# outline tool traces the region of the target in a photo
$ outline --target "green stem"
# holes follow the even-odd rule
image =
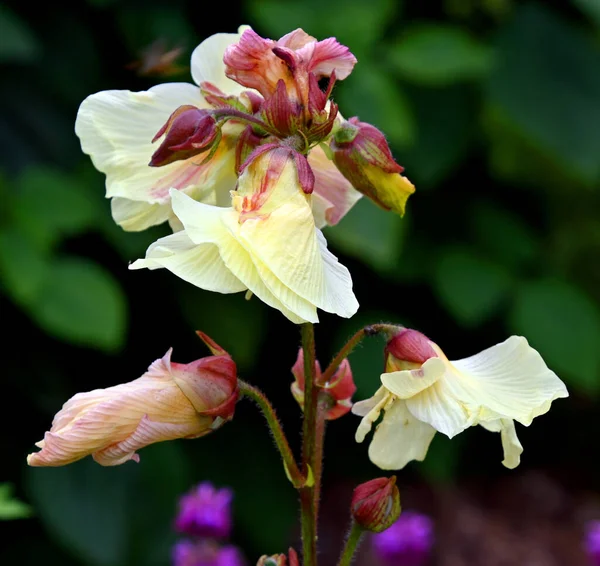
[[[315,428],[315,447],[313,472],[314,480],[313,492],[314,506],[314,511],[317,523],[318,523],[321,482],[323,466],[323,453],[327,413],[331,406],[329,395],[318,395],[317,410]]]
[[[238,383],[241,395],[250,399],[259,407],[265,418],[285,466],[286,473],[295,488],[299,488],[305,484],[305,479],[299,469],[282,427],[271,404],[263,393],[257,388],[239,379]]]
[[[316,453],[317,443],[316,439],[318,394],[318,390],[315,384],[315,351],[314,328],[312,323],[306,323],[301,326],[305,376],[303,438],[302,455],[303,471],[305,477],[314,476],[315,469],[320,470],[320,464],[316,464]],[[316,529],[317,521],[316,515],[315,496],[318,497],[318,489],[315,489],[315,482],[313,484],[300,489],[302,539],[303,545],[303,566],[317,566],[316,548],[317,534]]]
[[[329,382],[344,359],[347,358],[354,349],[362,340],[365,336],[373,336],[383,331],[387,331],[391,328],[390,325],[384,324],[373,324],[360,329],[348,340],[332,360],[328,367],[322,374],[319,383],[323,385]]]
[[[348,535],[339,561],[337,566],[349,566],[353,559],[354,555],[364,531],[355,521],[352,521],[352,525]]]

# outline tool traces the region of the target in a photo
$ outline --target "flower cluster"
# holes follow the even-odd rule
[[[177,542],[173,549],[172,556],[173,566],[244,566],[246,563],[240,550],[235,546],[224,542],[230,537],[232,525],[231,513],[232,491],[227,488],[217,489],[208,482],[203,482],[182,497],[179,503],[179,511],[175,521],[175,529],[180,533],[189,537]]]
[[[88,97],[81,105],[75,126],[84,151],[90,155],[97,169],[104,172],[114,220],[126,230],[140,230],[168,221],[174,232],[149,246],[145,258],[135,261],[130,268],[167,269],[200,288],[223,293],[249,292],[297,323],[318,322],[317,309],[349,318],[358,308],[349,272],[329,250],[320,228],[337,223],[364,193],[382,206],[403,214],[405,202],[414,189],[394,160],[382,132],[355,119],[344,121],[330,97],[335,83],[348,77],[357,61],[349,50],[332,37],[319,42],[299,28],[276,41],[260,37],[251,29],[243,26],[237,34],[214,34],[197,47],[190,62],[195,85],[180,83],[160,84],[146,92],[104,91]]]

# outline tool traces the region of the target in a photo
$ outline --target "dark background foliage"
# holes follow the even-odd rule
[[[499,437],[475,428],[450,441],[437,435],[426,461],[398,473],[405,505],[431,514],[436,519],[437,564],[584,565],[579,547],[585,520],[600,517],[597,447],[600,374],[600,6],[597,0],[522,2],[507,0],[449,0],[434,2],[379,0],[255,0],[210,4],[180,0],[95,0],[30,4],[9,0],[0,5],[0,300],[4,341],[0,422],[3,449],[0,481],[12,485],[17,499],[29,503],[32,517],[3,522],[0,563],[109,566],[168,565],[176,498],[201,479],[235,487],[235,538],[253,562],[260,554],[279,552],[297,540],[295,494],[283,474],[267,432],[253,408],[243,402],[234,421],[205,440],[160,444],[142,450],[141,463],[106,470],[87,460],[61,469],[27,469],[25,459],[63,402],[75,393],[135,379],[172,345],[175,360],[185,362],[207,354],[192,331],[202,328],[234,356],[245,379],[262,387],[274,401],[296,449],[301,415],[288,390],[299,340],[297,328],[259,301],[202,292],[164,271],[129,272],[126,265],[167,229],[163,226],[140,234],[125,233],[113,224],[100,175],[81,151],[73,127],[78,104],[88,95],[103,89],[143,90],[164,80],[189,80],[189,53],[206,36],[247,23],[264,36],[277,37],[299,26],[318,38],[337,36],[360,59],[354,73],[333,92],[344,117],[357,116],[384,129],[396,156],[417,188],[403,220],[363,200],[326,237],[352,273],[361,310],[349,321],[322,314],[317,330],[318,355],[323,363],[362,324],[384,320],[419,328],[455,359],[470,355],[515,333],[526,335],[572,392],[528,429],[518,428],[525,451],[519,470],[503,470]],[[322,545],[325,564],[333,563],[343,533],[350,491],[357,482],[381,475],[353,439],[358,419],[350,415],[328,427]],[[131,65],[154,41],[183,51],[178,75],[146,77]],[[374,338],[351,357],[360,400],[377,388],[383,344]],[[0,514],[6,518],[28,513],[1,485]],[[362,563],[374,564],[366,544]]]

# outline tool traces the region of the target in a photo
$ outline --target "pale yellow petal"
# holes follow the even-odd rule
[[[452,367],[445,380],[449,389],[455,384],[460,388],[454,393],[466,403],[481,406],[481,413],[478,418],[484,420],[499,416],[517,421],[524,425],[529,426],[534,418],[548,411],[553,400],[569,396],[564,383],[547,366],[538,352],[530,346],[524,337],[512,336],[503,342],[485,350],[475,356],[451,362]]]
[[[381,382],[388,390],[401,399],[408,399],[423,391],[437,382],[444,374],[446,370],[446,364],[442,359],[434,357],[425,361],[420,369],[408,370],[387,373],[381,374]]]
[[[520,456],[523,452],[523,448],[517,436],[514,421],[511,419],[497,419],[499,420],[480,423],[483,427],[492,432],[500,432],[504,456],[503,465],[510,469],[516,468],[520,462]]]
[[[357,429],[355,436],[355,440],[359,443],[363,442],[366,436],[370,431],[374,422],[378,419],[382,410],[383,410],[393,402],[393,396],[384,388],[380,388],[372,398],[356,404],[360,406],[356,407],[357,414],[365,414]]]
[[[436,430],[428,424],[417,420],[408,410],[404,401],[397,399],[385,411],[382,421],[377,427],[369,448],[369,459],[380,468],[386,470],[395,470],[404,468],[411,460],[421,461],[425,459],[430,444],[435,434]]]
[[[114,197],[111,201],[111,210],[114,221],[126,231],[140,231],[156,225],[160,224],[169,219],[172,214],[170,203],[162,204],[153,204],[146,202],[132,200],[120,197]]]

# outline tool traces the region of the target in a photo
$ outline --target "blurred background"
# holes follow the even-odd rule
[[[181,0],[92,0],[35,4],[5,0],[0,5],[0,300],[4,350],[0,420],[2,435],[0,517],[25,517],[2,522],[1,565],[156,566],[169,565],[177,498],[202,479],[234,488],[235,541],[253,565],[260,554],[280,552],[298,541],[298,505],[259,415],[249,403],[239,404],[236,420],[206,439],[159,444],[141,451],[141,463],[105,469],[88,460],[60,469],[27,469],[24,459],[50,425],[54,413],[72,394],[135,379],[172,345],[176,361],[187,362],[207,354],[193,331],[202,328],[235,357],[243,378],[263,388],[275,404],[296,450],[301,413],[288,392],[300,334],[280,313],[255,300],[200,291],[165,270],[128,272],[127,263],[143,255],[148,244],[169,231],[165,226],[137,234],[124,232],[112,222],[103,177],[82,152],[73,130],[78,105],[88,94],[107,89],[144,90],[161,81],[189,81],[190,51],[207,36],[249,23],[261,35],[277,38],[298,26],[320,39],[334,35],[359,58],[353,75],[336,86],[333,96],[345,118],[356,115],[384,130],[394,153],[417,188],[403,220],[363,199],[337,227],[325,230],[331,247],[352,273],[361,310],[349,322],[323,313],[316,331],[318,355],[324,365],[345,339],[366,322],[389,321],[417,328],[435,340],[453,360],[476,353],[514,333],[523,334],[567,384],[571,394],[528,428],[517,428],[525,451],[518,470],[504,470],[499,436],[474,427],[452,441],[437,435],[425,463],[411,464],[397,475],[404,505],[433,519],[435,539],[431,566],[575,566],[587,564],[581,541],[587,521],[600,518],[600,463],[598,459],[600,355],[600,1],[418,0],[249,0],[211,4]],[[350,414],[327,428],[321,547],[323,566],[333,565],[344,533],[351,490],[357,483],[383,474],[367,460],[367,446],[353,442],[358,419]],[[377,389],[384,342],[372,338],[350,358],[358,388],[356,399],[368,398]],[[361,549],[358,565],[377,565],[368,542]]]

